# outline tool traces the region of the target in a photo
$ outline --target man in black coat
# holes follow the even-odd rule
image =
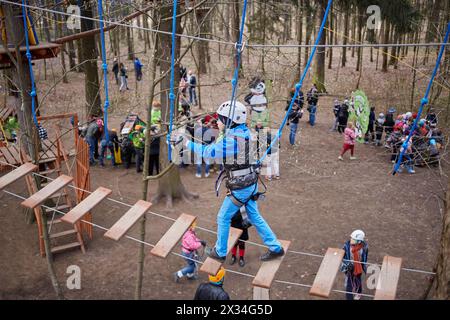
[[[223,283],[225,274],[225,270],[222,266],[221,268],[215,276],[209,276],[209,282],[200,284],[195,294],[194,300],[231,300],[228,294],[223,288]]]

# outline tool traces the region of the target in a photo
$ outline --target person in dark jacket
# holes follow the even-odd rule
[[[119,64],[117,60],[117,58],[114,58],[113,64],[112,71],[114,74],[117,86],[118,84],[119,86],[119,76],[118,78],[119,70]]]
[[[347,100],[345,100],[343,104],[341,106],[339,110],[338,117],[338,124],[339,122],[338,128],[338,132],[340,133],[344,133],[344,131],[347,126],[348,119],[349,115],[349,101]]]
[[[243,231],[237,242],[231,251],[232,256],[231,257],[230,265],[233,265],[236,261],[236,257],[238,246],[239,248],[239,264],[241,267],[245,266],[245,262],[244,258],[245,252],[245,241],[249,240],[248,229],[251,225],[244,207],[240,207],[242,208],[235,214],[231,220],[231,227],[243,230]]]
[[[119,139],[118,141],[117,131],[114,129],[110,130],[108,130],[108,139],[107,139],[105,134],[103,133],[100,145],[99,163],[103,167],[105,166],[104,162],[105,154],[106,156],[106,152],[109,148],[111,155],[112,164],[115,168],[116,164],[114,154],[114,150],[118,150]]]
[[[126,136],[122,138],[121,145],[120,144],[121,152],[121,157],[126,169],[129,169],[131,165],[133,155],[135,154],[133,143],[131,139],[127,136]]]
[[[187,80],[187,71],[186,67],[184,67],[181,63],[179,67],[180,78],[181,80],[181,78],[185,80],[186,82]]]
[[[192,103],[195,107],[197,104],[197,98],[196,91],[197,79],[195,75],[192,70],[189,70],[188,75],[188,83],[189,101],[191,105]]]
[[[345,252],[341,266],[341,272],[344,272],[346,276],[345,280],[346,296],[346,300],[359,300],[362,292],[362,274],[367,272],[368,246],[364,239],[366,234],[361,230],[354,230],[351,235],[351,239],[345,243],[343,248]]]
[[[381,146],[381,142],[384,130],[385,119],[385,115],[382,113],[380,113],[377,120],[376,119],[375,127],[376,137],[375,142],[376,146]]]
[[[160,137],[153,138],[152,136],[157,135],[159,132],[158,126],[154,125],[150,127],[151,133],[151,141],[149,153],[149,169],[148,173],[151,177],[153,174],[153,169],[155,169],[155,175],[159,174],[159,163],[160,141]]]
[[[120,63],[120,69],[119,67],[121,83],[119,90],[121,92],[124,88],[127,90],[129,90],[128,85],[127,77],[128,79],[127,70],[127,69],[123,63]]]
[[[436,127],[438,122],[438,119],[433,107],[431,107],[430,105],[429,110],[426,116],[426,120],[430,126],[431,127]]]
[[[136,81],[141,81],[142,79],[142,67],[144,66],[141,62],[137,56],[134,61],[134,65],[135,71]]]
[[[375,111],[375,107],[371,107],[369,117],[368,128],[365,137],[365,144],[369,144],[369,142],[373,142],[375,140],[374,131],[374,126],[376,118]]]
[[[338,118],[339,112],[341,105],[338,100],[335,100],[333,106],[333,113],[335,117],[335,120],[333,126],[330,130],[331,131],[337,131],[338,125],[339,123]]]
[[[194,296],[194,300],[230,300],[228,293],[223,289],[223,285],[225,273],[225,269],[222,267],[215,276],[209,275],[209,283],[204,283],[200,284]]]
[[[308,107],[307,109],[309,113],[309,123],[311,126],[315,126],[317,107],[319,97],[319,93],[317,88],[315,84],[313,84],[312,88],[308,91],[307,96]]]
[[[295,144],[296,131],[297,132],[299,122],[303,115],[303,111],[304,97],[303,92],[300,90],[298,95],[294,103],[290,113],[288,117],[288,125],[290,126],[290,130],[289,141],[291,145]],[[292,88],[290,92],[290,100],[287,101],[287,105],[285,110],[287,111],[289,107],[291,101],[294,96],[295,92],[295,88]]]
[[[384,124],[385,138],[386,142],[389,139],[394,129],[395,122],[394,118],[394,114],[391,112],[389,112],[394,110],[391,108],[386,115]]]
[[[98,155],[98,148],[99,138],[101,137],[102,133],[103,125],[103,121],[100,119],[96,119],[98,120],[93,120],[88,126],[85,137],[87,142],[89,145],[89,159],[90,165],[95,165],[95,155]]]

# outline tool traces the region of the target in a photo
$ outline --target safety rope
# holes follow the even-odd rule
[[[32,56],[30,51],[29,38],[29,30],[27,22],[27,16],[26,1],[22,0],[22,13],[23,17],[24,29],[26,49],[26,56],[28,61],[29,67],[31,86],[31,90],[29,94],[31,98],[32,106],[31,104],[32,110],[32,115],[33,121],[36,127],[38,127],[38,123],[36,115],[35,107],[36,99],[36,91],[35,82],[32,64]],[[31,24],[30,27],[31,29]]]
[[[167,137],[167,141],[170,142],[171,140],[171,136],[173,124],[174,113],[175,105],[174,82],[175,57],[176,40],[175,38],[176,32],[176,20],[177,12],[178,0],[174,0],[173,7],[172,23],[172,27],[171,42],[172,40],[171,49],[171,61],[170,84],[170,91],[169,95],[170,103],[170,113],[169,128]],[[168,143],[168,159],[170,163],[172,160],[172,147],[170,143]]]
[[[231,80],[232,85],[231,104],[228,116],[226,127],[227,129],[231,126],[232,120],[234,116],[235,110],[235,99],[238,83],[239,72],[241,61],[241,55],[244,48],[242,41],[244,30],[246,17],[247,7],[247,0],[244,0],[242,15],[241,20],[240,31],[238,41],[235,45],[236,57],[234,73],[232,81]]]
[[[261,158],[257,162],[258,165],[260,165],[272,148],[275,143],[281,138],[282,131],[289,117],[289,115],[301,89],[305,78],[308,72],[310,67],[318,45],[322,35],[327,19],[333,0],[329,0],[322,21],[317,37],[315,41],[315,44],[310,55],[307,63],[305,67],[302,75],[299,81],[295,86],[295,92],[292,98],[283,120],[277,134]]]
[[[102,66],[104,78],[105,101],[104,104],[104,132],[106,140],[109,141],[108,126],[108,113],[109,103],[108,82],[107,67],[106,50],[105,43],[104,28],[103,13],[102,0],[98,0],[98,11],[100,22],[100,37],[101,41],[102,61]]]
[[[311,288],[312,285],[280,280],[274,280],[274,282],[289,285],[293,285],[302,287]],[[129,239],[138,243],[146,245],[154,249],[155,245],[146,241],[143,241],[134,237],[128,235],[124,235],[125,238]],[[170,253],[185,260],[189,260],[199,264],[204,264],[204,262],[194,258],[187,257],[183,255],[173,251],[170,252]],[[236,271],[229,269],[224,269],[228,272],[247,277],[251,278],[255,278],[257,276],[250,274]],[[358,293],[339,290],[334,289],[331,291],[340,293],[365,296],[373,298],[373,295],[365,294],[358,294]],[[80,221],[87,224],[100,229],[104,231],[108,231],[109,229],[100,225],[81,219]],[[67,213],[54,208],[49,207],[45,205],[40,205],[44,208],[50,211],[56,212],[65,216]],[[12,192],[5,190],[1,190],[5,193],[25,201],[26,198],[22,196]]]
[[[437,59],[436,64],[424,96],[421,101],[420,107],[418,111],[416,119],[414,120],[412,128],[411,128],[407,138],[403,144],[396,164],[395,165],[392,174],[395,175],[399,169],[403,159],[405,153],[408,147],[409,142],[416,129],[417,124],[420,120],[421,116],[424,106],[429,103],[429,99],[428,99],[434,79],[440,66],[440,64],[445,48],[444,44],[440,49],[439,55]],[[447,26],[447,31],[443,42],[447,44],[450,32],[450,21]]]

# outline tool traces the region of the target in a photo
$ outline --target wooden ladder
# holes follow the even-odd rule
[[[38,224],[40,244],[40,252],[41,256],[45,256],[45,250],[43,238],[41,214],[46,214],[47,218],[47,223],[52,253],[58,253],[75,248],[80,248],[83,253],[85,253],[85,246],[81,230],[80,222],[71,226],[65,224],[61,224],[61,219],[64,215],[53,210],[57,210],[65,213],[69,212],[73,208],[68,189],[67,184],[61,187],[53,185],[60,177],[67,177],[62,175],[60,161],[55,160],[51,161],[45,161],[45,166],[40,162],[40,167],[46,169],[39,172],[39,175],[57,180],[52,180],[41,177],[41,188],[40,192],[49,187],[49,191],[44,194],[45,198],[43,202],[50,200],[55,204],[44,207],[39,204],[33,208],[36,219]],[[31,196],[38,192],[34,179],[28,176],[27,183]],[[67,241],[72,237],[71,242]]]

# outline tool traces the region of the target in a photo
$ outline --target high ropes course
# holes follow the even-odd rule
[[[22,200],[21,206],[31,209],[43,208],[64,215],[60,220],[77,228],[81,222],[85,223],[105,231],[104,236],[117,242],[124,237],[152,248],[150,254],[165,259],[169,253],[187,259],[182,255],[172,251],[183,235],[196,220],[196,216],[182,213],[176,220],[151,211],[152,203],[141,200],[132,205],[108,197],[113,190],[101,187],[92,192],[71,185],[73,178],[64,174],[55,179],[36,173],[38,166],[26,161],[19,167],[0,160],[0,163],[16,168],[0,178],[0,190],[10,195]],[[175,41],[176,36],[194,40],[216,42],[234,46],[237,60],[231,82],[232,86],[230,116],[234,111],[239,72],[240,56],[245,47],[243,35],[246,16],[247,0],[244,2],[238,43],[233,43],[185,35],[176,34],[177,0],[173,1],[172,18],[172,33],[125,24],[139,14],[135,13],[125,18],[120,22],[115,22],[103,20],[102,0],[98,0],[99,19],[79,17],[100,22],[100,28],[58,39],[54,42],[60,43],[96,33],[100,33],[105,96],[104,113],[105,133],[107,130],[109,101],[106,54],[104,33],[115,26],[123,26],[153,32],[170,34],[172,39],[170,85],[170,122],[167,137],[169,142],[172,131],[175,97],[174,93]],[[344,250],[336,248],[328,248],[324,256],[305,252],[288,250],[291,241],[280,240],[286,253],[296,254],[323,258],[312,285],[275,279],[276,274],[286,254],[273,260],[262,263],[256,275],[229,270],[228,272],[252,278],[253,292],[254,299],[269,299],[269,290],[274,282],[308,288],[310,295],[326,298],[333,292],[352,294],[356,293],[333,289],[335,280],[344,256]],[[401,270],[426,274],[435,274],[428,271],[414,269],[402,268],[402,258],[385,256],[382,263],[374,295],[362,294],[364,296],[376,299],[395,300]],[[173,221],[172,225],[158,242],[154,244],[134,238],[126,234],[136,223],[139,219],[147,213]],[[106,199],[130,208],[112,227],[106,228],[85,219],[86,214]],[[295,92],[275,138],[258,162],[261,162],[280,137],[290,111],[301,89],[319,44],[333,0],[329,0],[323,19],[310,55],[305,68],[299,80],[295,85]],[[23,20],[25,30],[26,56],[28,60],[31,83],[30,95],[32,99],[33,122],[38,125],[34,106],[35,90],[29,34],[31,25],[27,10],[32,9],[66,15],[66,13],[28,5],[25,0],[20,3],[4,0],[0,0],[1,3],[22,6]],[[66,187],[90,194],[67,213],[55,208],[50,208],[43,203]],[[415,44],[352,44],[347,47],[420,46],[441,46],[438,58],[426,92],[420,106],[419,115],[413,125],[414,130],[424,106],[428,103],[428,96],[439,66],[450,32],[450,22],[443,43]],[[46,178],[50,181],[47,185],[32,194],[27,198],[4,189],[14,182],[30,175]],[[218,261],[207,257],[206,261],[192,260],[203,265],[199,270],[214,276],[223,264]],[[239,239],[242,230],[231,227],[228,240],[227,255]],[[307,47],[307,45],[246,45],[253,48],[276,47]],[[394,169],[394,175],[400,165],[404,150],[403,150]],[[248,241],[244,241],[250,244],[262,247],[266,246]],[[325,47],[342,47],[345,45],[325,45]],[[199,229],[212,233],[217,233],[211,230],[199,227]],[[171,162],[170,146],[168,156]],[[149,11],[150,6],[142,11]],[[380,265],[371,263],[367,265]]]

